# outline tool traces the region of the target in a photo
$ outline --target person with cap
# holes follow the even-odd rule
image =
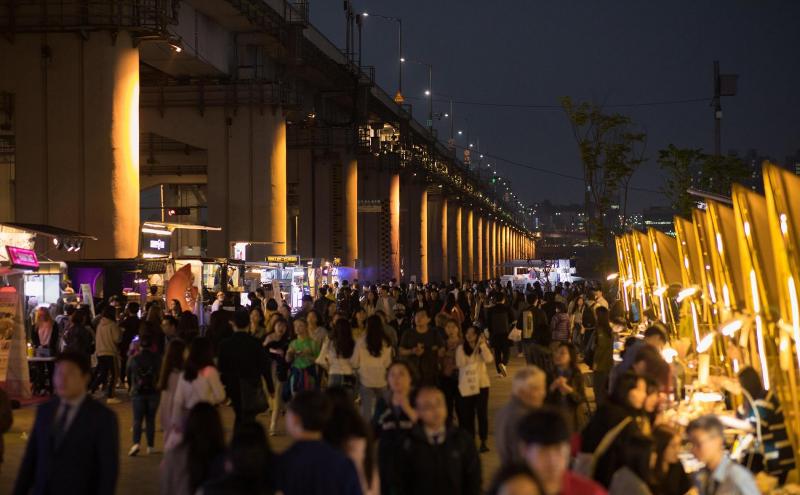
[[[234,328],[234,334],[220,343],[218,361],[221,378],[227,394],[231,401],[235,412],[235,425],[239,426],[245,422],[254,420],[256,415],[267,410],[267,401],[262,382],[262,377],[266,380],[269,390],[273,389],[269,357],[259,341],[248,332],[250,321],[247,310],[240,309],[235,312],[232,324]]]

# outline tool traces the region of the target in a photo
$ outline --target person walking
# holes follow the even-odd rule
[[[261,312],[260,307],[256,307],[251,310],[249,314],[244,310],[236,311],[233,318],[234,334],[220,343],[218,362],[221,380],[224,385],[228,397],[231,401],[235,414],[235,427],[241,426],[244,422],[254,421],[256,415],[265,412],[268,407],[267,395],[264,391],[262,377],[269,385],[269,389],[273,389],[269,360],[266,352],[258,340],[253,334],[253,325],[252,314]]]
[[[165,450],[169,450],[182,441],[189,411],[198,403],[205,402],[216,406],[225,400],[225,390],[220,378],[218,370],[214,365],[213,354],[210,340],[199,336],[192,341],[182,375],[178,381],[172,407],[171,420],[174,429],[170,434],[170,444],[165,445]]]
[[[459,322],[449,317],[444,324],[445,342],[441,366],[441,372],[439,380],[440,388],[444,391],[448,413],[448,426],[451,426],[454,422],[457,411],[457,401],[459,394],[459,371],[457,361],[457,351],[462,342],[461,327]]]
[[[457,348],[455,360],[459,371],[458,376],[458,407],[459,426],[470,434],[474,439],[475,431],[475,420],[477,415],[480,444],[479,453],[484,453],[490,451],[487,445],[488,431],[488,403],[490,382],[486,368],[486,364],[491,363],[493,359],[492,353],[485,341],[483,336],[476,327],[471,326],[466,330],[464,342]]]
[[[377,400],[385,391],[387,385],[386,373],[392,359],[392,348],[388,339],[384,333],[382,323],[379,317],[373,315],[367,321],[367,331],[365,338],[356,343],[355,351],[352,366],[357,369],[359,380],[359,393],[361,400],[361,414],[365,420],[371,421]]]
[[[412,369],[406,361],[395,361],[389,367],[386,374],[388,389],[384,396],[379,398],[376,405],[372,423],[378,439],[378,459],[382,493],[388,494],[397,493],[401,480],[402,475],[399,470],[402,457],[400,454],[402,445],[417,421],[418,417],[416,410],[411,406],[411,394],[414,386]]]
[[[400,495],[437,495],[441,494],[464,495],[478,495],[481,491],[481,464],[474,442],[464,430],[446,427],[447,412],[444,395],[439,388],[425,386],[419,390],[416,400],[416,407],[420,422],[411,432],[404,442],[402,450]]]
[[[597,304],[595,311],[596,318],[595,339],[595,346],[588,364],[590,364],[593,370],[592,383],[595,396],[595,401],[598,407],[607,400],[609,391],[609,379],[611,371],[613,367],[613,342],[614,338],[609,319],[609,312],[607,308]]]
[[[606,490],[597,483],[570,470],[570,451],[571,431],[563,415],[557,409],[547,406],[531,412],[521,418],[517,427],[517,435],[523,460],[533,472],[538,480],[542,483],[543,495],[606,495]]]
[[[494,350],[494,359],[497,372],[500,376],[507,377],[507,366],[509,359],[510,342],[508,336],[512,324],[513,316],[510,307],[505,303],[505,299],[502,292],[496,292],[493,297],[494,304],[486,310],[487,325],[489,332],[491,345]]]
[[[420,384],[436,385],[438,380],[440,360],[444,353],[444,341],[441,336],[430,328],[430,318],[425,310],[419,310],[415,315],[415,327],[413,331],[409,331],[404,334],[400,343],[399,355],[409,360],[419,376]]]
[[[542,406],[546,397],[546,374],[540,369],[534,366],[527,366],[517,371],[513,378],[511,388],[511,397],[508,403],[497,411],[495,418],[495,429],[494,429],[496,448],[502,464],[522,461],[518,448],[517,437],[518,424],[522,417]]]
[[[271,362],[271,372],[273,377],[274,391],[272,405],[272,413],[270,422],[269,435],[274,437],[277,433],[277,421],[282,408],[284,395],[288,395],[289,377],[289,364],[286,358],[288,351],[290,340],[287,321],[281,316],[275,322],[273,326],[273,332],[266,337],[264,345]]]
[[[584,378],[578,365],[576,348],[569,342],[561,342],[556,349],[553,360],[554,364],[553,375],[549,377],[548,395],[546,401],[549,404],[559,407],[565,416],[572,431],[580,431],[588,415],[588,411],[581,412],[581,408],[588,403],[585,394]]]
[[[133,412],[133,441],[128,453],[129,457],[139,454],[143,420],[146,427],[147,453],[151,454],[155,447],[155,419],[159,404],[160,396],[158,388],[161,359],[152,349],[153,337],[150,332],[144,332],[139,338],[141,350],[129,359],[127,373]]]
[[[361,485],[355,465],[345,454],[323,441],[323,432],[331,418],[333,406],[329,398],[317,391],[305,390],[297,393],[289,404],[286,416],[286,428],[295,443],[278,457],[275,464],[276,488],[285,495],[362,495]]]
[[[318,379],[316,371],[315,361],[319,355],[320,349],[315,340],[309,335],[305,320],[298,319],[294,321],[294,329],[296,338],[290,342],[286,356],[287,361],[291,364],[289,379],[289,385],[292,396],[301,390],[316,390],[318,387]]]
[[[341,387],[346,389],[352,398],[355,390],[356,379],[353,368],[356,343],[354,339],[351,326],[347,320],[341,319],[334,324],[331,337],[324,339],[316,363],[328,371],[328,387]]]
[[[164,433],[164,445],[169,444],[169,435],[173,430],[173,424],[172,417],[174,398],[178,383],[184,368],[184,354],[186,347],[185,343],[179,339],[173,339],[167,345],[164,357],[162,361],[159,377],[158,389],[161,395],[160,400],[160,420],[161,428]]]
[[[132,343],[139,334],[142,322],[139,317],[140,304],[136,302],[131,302],[126,305],[122,318],[119,323],[121,338],[119,345],[120,366],[121,374],[120,382],[124,383],[127,379],[127,369],[128,353]],[[127,387],[130,388],[130,382]]]
[[[119,347],[121,340],[121,331],[116,322],[116,311],[114,307],[109,305],[104,308],[97,326],[95,353],[97,360],[97,366],[94,379],[90,388],[92,395],[103,384],[108,404],[116,404],[120,401],[114,397],[117,378],[117,369],[119,358]]]
[[[173,449],[166,452],[160,467],[160,493],[174,495],[195,495],[200,487],[206,482],[223,474],[222,460],[225,449],[224,431],[218,411],[211,403],[199,402],[189,410],[186,418],[185,433],[180,443]]]
[[[12,495],[59,493],[65,495],[102,495],[115,493],[119,468],[119,430],[116,414],[87,394],[87,386],[91,378],[90,361],[88,356],[72,351],[65,351],[55,359],[54,390],[56,397],[38,408],[32,431],[29,436]]]

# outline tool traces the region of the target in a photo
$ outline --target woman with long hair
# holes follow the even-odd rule
[[[162,430],[164,433],[164,444],[168,444],[168,437],[172,430],[172,415],[174,398],[178,382],[184,367],[184,354],[186,347],[185,343],[179,339],[173,339],[167,346],[162,362],[161,370],[159,376],[159,382],[157,387],[161,394],[160,407],[160,421]]]
[[[553,369],[552,376],[548,377],[550,383],[548,389],[547,402],[556,406],[560,407],[573,431],[580,431],[584,417],[580,413],[580,407],[586,403],[584,380],[578,364],[576,348],[570,342],[560,342],[553,356]]]
[[[291,339],[287,321],[280,315],[273,325],[273,332],[268,335],[265,340],[264,345],[272,364],[273,382],[275,385],[275,389],[272,402],[272,412],[269,431],[270,436],[276,435],[277,420],[283,405],[283,397],[285,389],[288,387],[289,373],[289,364],[286,358]]]
[[[354,463],[360,482],[363,495],[378,495],[380,491],[380,484],[373,435],[368,424],[355,408],[350,397],[350,391],[335,387],[327,390],[327,394],[333,401],[333,411],[331,417],[323,431],[323,438],[327,443],[343,452]]]
[[[400,460],[404,441],[418,419],[417,413],[411,404],[414,379],[413,371],[408,363],[404,361],[394,361],[388,368],[386,376],[388,387],[387,393],[379,399],[376,405],[373,423],[377,435],[380,440],[378,446],[378,457],[381,486],[381,493],[391,494],[397,492],[400,482],[396,475],[397,465]]]
[[[265,338],[267,332],[266,327],[266,321],[262,309],[258,306],[252,306],[249,312],[250,322],[249,333],[261,341]]]
[[[692,489],[692,484],[680,461],[679,456],[681,449],[681,437],[677,432],[666,426],[660,426],[654,429],[652,436],[656,457],[651,480],[652,490],[655,495],[684,495]]]
[[[368,315],[365,309],[359,307],[354,311],[353,316],[351,320],[351,326],[354,340],[358,340],[364,336],[366,332],[366,322]]]
[[[596,459],[594,472],[590,473],[596,481],[606,487],[610,485],[611,477],[622,465],[620,449],[631,436],[641,434],[640,423],[643,419],[642,412],[647,395],[647,383],[645,378],[629,371],[620,377],[614,390],[606,402],[601,404],[582,432],[581,452],[593,455]]]
[[[178,320],[183,312],[182,306],[179,300],[173,298],[170,303],[170,308],[169,313]]]
[[[460,325],[456,320],[448,318],[444,323],[444,329],[445,337],[444,354],[441,359],[441,370],[439,379],[440,387],[444,393],[447,409],[447,424],[452,425],[455,418],[456,406],[458,395],[458,384],[459,378],[457,362],[457,350],[462,343],[462,334]]]
[[[356,379],[353,368],[356,343],[353,338],[352,330],[348,321],[343,319],[337,321],[333,328],[332,335],[324,340],[316,363],[328,371],[328,387],[341,387],[349,391],[353,398]]]
[[[391,363],[392,355],[392,346],[384,330],[382,321],[376,314],[367,319],[367,327],[365,338],[356,343],[355,356],[352,364],[358,371],[361,402],[361,413],[365,420],[371,420],[377,399],[384,393],[386,386],[386,370]]]
[[[367,317],[372,316],[377,309],[378,303],[378,293],[374,290],[367,290],[364,301],[361,305],[366,313]]]
[[[321,325],[321,317],[313,308],[306,316],[306,320],[309,333],[321,346],[326,337],[328,337],[328,330],[325,326]]]
[[[459,372],[458,377],[458,396],[459,426],[470,434],[474,439],[475,429],[475,420],[477,415],[478,429],[480,444],[480,452],[488,452],[487,440],[488,436],[488,404],[490,384],[486,364],[493,362],[493,355],[480,331],[475,326],[470,326],[465,333],[464,342],[458,346],[455,359]]]
[[[448,292],[446,300],[441,310],[441,313],[446,315],[450,318],[456,320],[460,328],[464,324],[465,317],[463,312],[457,303],[456,296],[452,292]]]
[[[160,470],[160,493],[175,495],[194,495],[205,482],[222,474],[223,455],[225,450],[225,443],[223,426],[217,409],[209,403],[199,402],[187,413],[184,437],[174,449],[166,452]]]
[[[206,402],[212,405],[220,404],[226,399],[225,391],[218,372],[214,364],[214,357],[211,343],[207,338],[197,337],[190,345],[189,354],[185,363],[183,373],[178,381],[174,395],[170,422],[173,426],[173,430],[170,434],[173,440],[169,445],[165,445],[165,449],[173,447],[174,443],[181,440],[185,430],[184,426],[189,410],[199,403]]]

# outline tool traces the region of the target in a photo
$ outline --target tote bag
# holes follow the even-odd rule
[[[476,395],[480,393],[479,372],[478,363],[470,363],[459,369],[459,381],[458,386],[459,392],[462,397],[467,397]]]

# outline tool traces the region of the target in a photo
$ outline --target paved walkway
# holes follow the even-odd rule
[[[159,452],[149,456],[140,454],[136,457],[128,457],[127,452],[130,446],[132,410],[129,400],[110,407],[118,414],[120,422],[120,446],[121,470],[117,493],[123,495],[158,494],[159,466],[163,455]],[[0,494],[10,493],[25,447],[27,434],[31,429],[35,414],[35,407],[25,407],[14,412],[14,424],[10,432],[4,434],[5,446],[5,461],[0,472]],[[500,378],[490,369],[491,384],[489,410],[489,446],[492,451],[481,455],[483,471],[484,486],[498,468],[499,461],[494,450],[494,412],[508,400],[510,392],[511,375],[525,362],[521,359],[514,358],[509,367],[509,378]],[[281,434],[269,439],[273,449],[278,452],[282,451],[290,445],[291,441],[286,435]],[[229,407],[222,407],[221,411],[227,435],[231,433],[233,422],[233,412]],[[157,432],[156,443],[158,450],[163,445],[161,434]],[[266,415],[261,415],[258,419],[266,427],[268,423]]]

